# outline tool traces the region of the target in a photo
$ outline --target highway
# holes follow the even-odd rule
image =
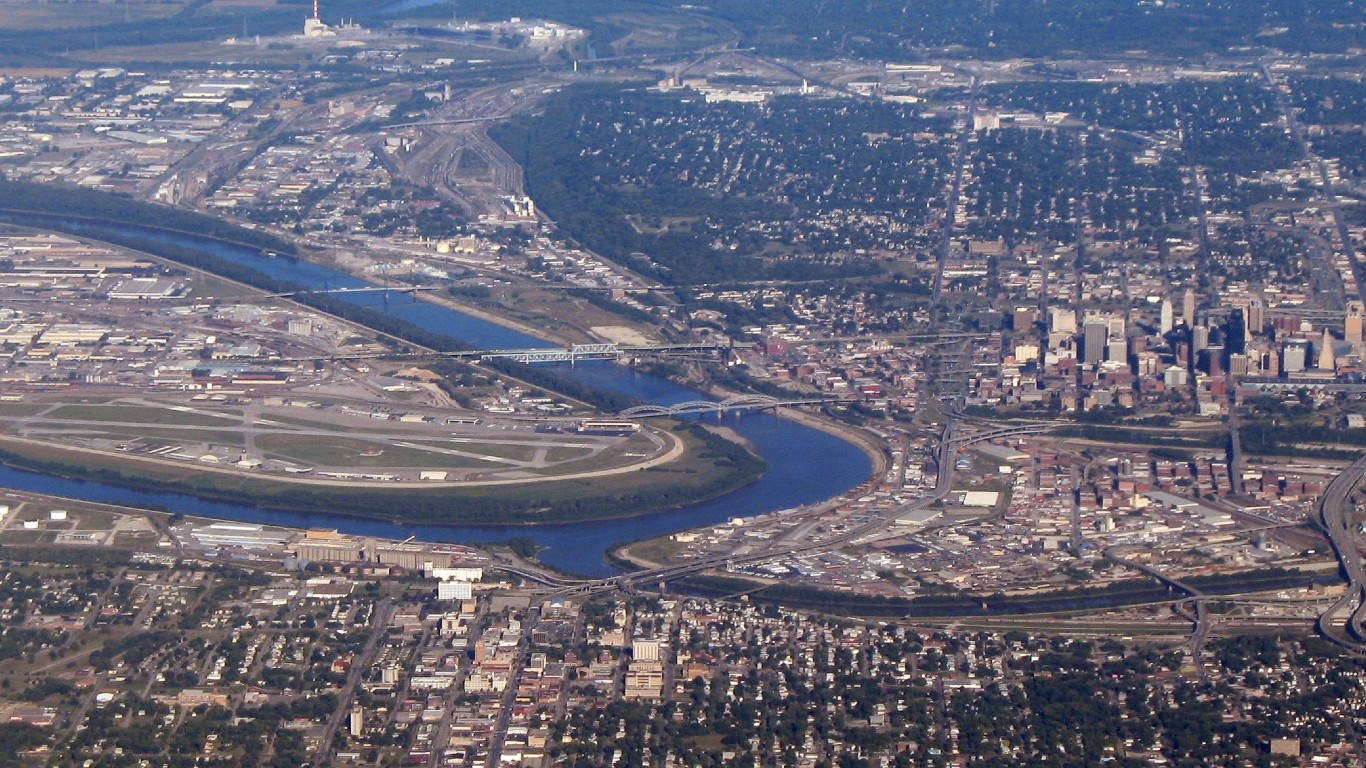
[[[580,581],[574,584],[562,579],[559,588],[553,585],[546,591],[558,595],[586,594],[617,589],[629,592],[640,586],[665,582],[719,568],[727,568],[818,551],[830,551],[882,530],[891,522],[908,513],[925,508],[946,497],[952,488],[956,453],[965,445],[1003,435],[1042,431],[1039,427],[1014,428],[1003,430],[990,430],[972,435],[956,436],[954,421],[946,423],[936,455],[937,482],[932,492],[872,516],[867,521],[831,537],[765,549],[744,555],[718,555],[687,563],[631,572],[612,578]],[[832,507],[828,502],[793,514],[800,516],[822,514]]]
[[[1342,572],[1348,581],[1348,587],[1340,598],[1321,614],[1318,623],[1319,632],[1329,640],[1343,647],[1360,652],[1366,645],[1361,626],[1366,614],[1366,572],[1347,521],[1349,497],[1366,476],[1366,456],[1364,456],[1334,478],[1319,501],[1318,514],[1341,566]],[[1340,615],[1355,602],[1356,606],[1348,617],[1345,628],[1340,622]]]
[[[1135,546],[1122,546],[1109,547],[1103,554],[1106,559],[1149,576],[1167,585],[1170,589],[1186,593],[1191,598],[1179,600],[1174,603],[1174,609],[1192,623],[1192,633],[1190,641],[1190,651],[1192,663],[1196,665],[1203,677],[1208,675],[1202,660],[1202,651],[1212,628],[1212,623],[1205,603],[1206,597],[1203,592],[1176,578],[1168,575],[1147,564],[1125,558],[1122,553],[1126,552]],[[1185,606],[1188,601],[1194,604],[1193,615]]]
[[[1229,412],[1229,427],[1230,441],[1228,470],[1231,487],[1235,494],[1241,496],[1245,495],[1245,485],[1243,480],[1244,460],[1240,436],[1240,426],[1238,418],[1238,409],[1236,405],[1231,405]],[[1236,389],[1231,386],[1230,390]]]

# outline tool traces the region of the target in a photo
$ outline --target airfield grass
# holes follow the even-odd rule
[[[286,460],[331,467],[390,467],[423,468],[458,467],[467,468],[506,468],[510,465],[475,458],[431,452],[378,442],[339,437],[276,434],[259,436],[255,445],[267,455]]]
[[[163,2],[127,3],[83,3],[76,5],[66,3],[0,2],[0,27],[9,30],[56,30],[100,26],[128,21],[140,21],[166,18],[180,11],[183,6],[179,3]]]
[[[583,448],[563,447],[557,446],[547,450],[545,458],[548,463],[555,464],[579,460],[587,457],[593,453],[591,449]]]
[[[248,472],[205,471],[204,465],[152,462],[125,455],[84,451],[18,440],[0,433],[0,462],[42,472],[145,490],[170,491],[270,508],[325,513],[414,524],[459,524],[492,522],[520,524],[623,517],[712,498],[752,482],[764,471],[761,463],[729,460],[711,444],[715,439],[682,430],[676,433],[687,447],[684,457],[660,467],[609,476],[466,488],[397,488],[341,484],[308,485]]]
[[[50,406],[37,403],[5,402],[0,402],[0,417],[26,417],[36,415]]]
[[[229,422],[240,422],[241,412],[226,411],[221,417],[149,406],[112,404],[108,405],[63,405],[53,410],[47,417],[53,420],[117,423],[137,423],[151,425],[219,426],[229,426]]]
[[[187,428],[182,430],[172,429],[143,428],[95,429],[64,429],[60,426],[54,426],[45,430],[34,430],[28,433],[29,437],[36,439],[41,436],[50,436],[54,439],[71,442],[70,438],[88,438],[134,442],[168,444],[199,443],[241,447],[245,445],[244,433],[225,430],[221,431]]]
[[[500,435],[495,438],[500,442],[484,442],[477,438],[441,439],[423,439],[404,441],[436,448],[464,452],[523,462],[532,461],[536,449],[551,441],[543,439],[554,436],[540,435],[538,440],[529,439],[518,444],[507,444],[502,441],[515,438],[506,438]]]

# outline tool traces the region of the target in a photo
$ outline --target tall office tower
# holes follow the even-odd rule
[[[1083,363],[1094,364],[1101,362],[1104,358],[1105,349],[1108,337],[1108,324],[1102,321],[1089,320],[1085,323],[1083,335]]]
[[[1127,340],[1121,337],[1111,339],[1107,342],[1106,349],[1106,360],[1127,364],[1129,356],[1129,346]]]
[[[1232,354],[1240,354],[1245,351],[1247,335],[1247,323],[1243,308],[1234,308],[1229,315],[1226,327],[1225,345]]]
[[[1170,298],[1164,298],[1161,304],[1159,328],[1160,334],[1164,336],[1169,333],[1174,327],[1174,309]]]
[[[1193,352],[1197,353],[1209,346],[1209,327],[1202,325],[1192,326],[1191,344]]]
[[[1225,371],[1224,364],[1225,348],[1219,345],[1211,345],[1204,350],[1200,356],[1204,362],[1202,366],[1209,375],[1214,376],[1222,375]]]
[[[1363,341],[1363,314],[1366,314],[1366,307],[1360,301],[1349,301],[1347,305],[1347,311],[1345,319],[1345,340],[1353,345],[1354,349],[1359,348]]]
[[[1183,295],[1182,316],[1185,322],[1188,327],[1194,327],[1195,323],[1197,300],[1195,292],[1188,288]]]
[[[1329,330],[1325,327],[1319,347],[1316,369],[1330,371],[1335,370],[1335,356],[1333,348],[1333,339]]]
[[[1050,307],[1048,311],[1050,331],[1066,333],[1074,333],[1077,331],[1075,314],[1070,308],[1058,307]]]
[[[1308,342],[1303,339],[1289,339],[1284,344],[1282,351],[1282,362],[1281,369],[1287,373],[1302,372],[1306,366]]]
[[[1246,317],[1247,321],[1246,331],[1248,336],[1255,335],[1260,335],[1264,330],[1266,320],[1265,313],[1265,301],[1260,297],[1254,297],[1249,301],[1247,313]]]
[[[349,731],[351,736],[356,737],[364,736],[364,708],[358,704],[353,707],[349,717]]]

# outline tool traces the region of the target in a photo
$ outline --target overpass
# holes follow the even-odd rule
[[[830,551],[882,530],[890,522],[912,511],[928,507],[947,496],[952,486],[955,448],[950,437],[954,426],[952,422],[945,426],[943,437],[935,454],[938,467],[936,488],[925,495],[874,515],[866,521],[832,537],[738,555],[717,555],[690,562],[631,572],[613,578],[587,580],[557,588],[551,585],[549,589],[550,594],[565,596],[591,594],[605,591],[620,590],[630,593],[637,585],[665,582],[719,568],[729,568],[818,551]],[[807,510],[804,514],[830,509],[829,501]]]
[[[382,126],[382,130],[415,127],[451,125],[472,124],[494,122],[503,119],[502,115],[489,116],[420,121],[403,122]]]
[[[1366,644],[1366,632],[1362,628],[1362,623],[1366,618],[1366,571],[1348,523],[1348,506],[1351,495],[1366,477],[1366,455],[1333,478],[1318,502],[1318,514],[1341,566],[1341,570],[1349,585],[1340,598],[1321,614],[1317,624],[1318,631],[1327,639],[1347,649],[1360,652]],[[1344,625],[1338,614],[1350,608]]]
[[[985,430],[961,435],[953,435],[946,432],[946,445],[951,446],[954,451],[976,443],[999,438],[1042,433],[1050,429],[1049,425],[1023,425],[1018,426]]]
[[[1298,391],[1302,389],[1311,392],[1366,392],[1366,382],[1346,382],[1333,379],[1306,380],[1294,379],[1284,379],[1264,377],[1244,377],[1239,379],[1239,386],[1255,388],[1265,391]]]
[[[620,412],[618,416],[625,419],[663,417],[715,413],[719,414],[730,411],[758,410],[828,403],[840,401],[828,398],[818,398],[783,400],[767,395],[740,395],[720,401],[693,400],[668,406],[650,404],[635,406]]]

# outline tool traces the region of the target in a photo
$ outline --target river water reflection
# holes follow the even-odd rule
[[[156,507],[188,514],[289,526],[324,526],[355,534],[434,541],[487,542],[518,536],[531,538],[546,549],[540,557],[548,565],[578,574],[604,577],[616,571],[603,557],[613,544],[811,503],[837,495],[868,478],[872,463],[860,448],[833,435],[768,414],[728,415],[723,422],[745,438],[771,467],[758,482],[716,499],[649,514],[615,520],[526,526],[407,526],[320,514],[301,514],[201,499],[182,494],[137,491],[98,483],[70,480],[0,467],[0,484],[13,488],[108,503]],[[106,233],[132,234],[198,249],[246,265],[279,279],[318,288],[359,287],[368,283],[345,273],[300,260],[267,257],[254,250],[187,234],[171,233],[133,225],[62,221],[60,228],[97,238]],[[482,349],[545,347],[545,341],[442,306],[394,293],[387,301],[381,293],[343,295],[347,301],[381,309],[428,330],[462,340]],[[705,398],[704,394],[662,378],[610,363],[596,362],[565,369],[570,375],[600,387],[665,405]],[[41,227],[43,220],[27,217],[24,222]]]

